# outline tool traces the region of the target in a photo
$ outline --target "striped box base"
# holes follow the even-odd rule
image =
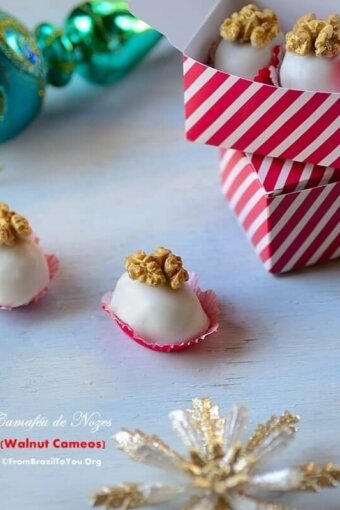
[[[340,257],[340,181],[311,187],[292,192],[280,193],[268,192],[261,181],[258,173],[248,157],[243,152],[226,150],[221,153],[221,177],[223,193],[230,205],[267,270],[273,274],[277,274],[298,269],[335,258]]]

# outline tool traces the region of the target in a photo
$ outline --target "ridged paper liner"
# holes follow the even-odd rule
[[[220,312],[216,294],[211,290],[203,291],[200,289],[197,275],[194,273],[190,273],[190,277],[188,283],[194,291],[204,311],[209,319],[209,327],[205,333],[196,338],[184,341],[178,340],[178,342],[163,345],[152,342],[142,337],[127,324],[121,320],[110,308],[110,304],[112,296],[112,292],[105,293],[102,299],[102,307],[117,324],[120,328],[128,337],[144,347],[157,351],[167,353],[186,349],[195,345],[217,331],[219,327],[219,316]]]

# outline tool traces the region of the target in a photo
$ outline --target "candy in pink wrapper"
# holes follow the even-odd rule
[[[286,50],[280,70],[280,82],[283,87],[309,91],[330,92],[340,93],[340,14],[334,14],[330,15],[327,20],[317,19],[315,14],[311,13],[301,17],[297,21],[292,31],[288,32],[286,36]]]
[[[137,252],[126,260],[126,271],[118,281],[115,290],[104,295],[102,302],[103,308],[128,336],[144,347],[163,352],[170,352],[185,349],[196,344],[218,330],[219,309],[216,296],[213,291],[200,291],[197,278],[194,274],[190,274],[183,268],[181,259],[165,248],[157,248],[152,254],[148,255],[144,252]]]
[[[279,45],[281,37],[278,19],[274,11],[267,9],[260,10],[255,4],[250,4],[243,7],[239,12],[235,12],[229,17],[225,19],[220,28],[221,40],[214,52],[214,67],[220,70],[233,75],[253,80],[271,84],[269,72],[269,67],[272,63],[274,48]]]
[[[40,299],[46,294],[50,281],[55,275],[58,269],[58,259],[53,255],[44,255],[37,238],[33,234],[30,226],[26,218],[10,210],[7,204],[0,203],[0,308],[3,310],[9,310],[37,302]]]

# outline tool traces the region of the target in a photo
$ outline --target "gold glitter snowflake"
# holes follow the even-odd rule
[[[171,424],[188,449],[188,455],[182,456],[167,445],[156,435],[147,435],[140,431],[131,431],[124,429],[114,436],[118,448],[128,454],[132,460],[182,475],[183,483],[171,484],[123,484],[110,488],[106,488],[94,496],[93,505],[96,507],[103,506],[109,509],[121,509],[125,510],[160,504],[174,500],[187,498],[187,502],[181,505],[182,510],[293,510],[279,504],[259,499],[258,495],[262,492],[284,492],[303,491],[318,492],[321,488],[336,487],[340,479],[340,469],[331,464],[321,466],[311,463],[274,471],[261,472],[259,468],[262,460],[280,446],[284,445],[295,435],[299,418],[288,412],[278,417],[274,416],[266,423],[258,426],[247,441],[240,442],[248,422],[248,409],[241,406],[235,406],[226,417],[220,416],[219,408],[208,399],[194,399],[192,409],[170,413]]]

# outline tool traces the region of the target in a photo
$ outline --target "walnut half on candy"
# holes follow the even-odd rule
[[[6,203],[0,203],[0,245],[12,246],[22,239],[26,239],[32,234],[32,230],[29,223],[27,219],[13,211],[12,212]]]
[[[139,250],[132,255],[127,257],[125,261],[125,268],[128,272],[129,276],[132,280],[137,280],[153,287],[156,287],[166,283],[166,279],[162,269],[158,263],[149,255],[144,252]]]
[[[168,249],[159,246],[153,253],[147,254],[143,251],[137,251],[132,255],[127,257],[125,261],[125,268],[130,278],[153,287],[158,287],[167,283],[171,289],[176,290],[180,289],[189,278],[189,274],[183,267],[183,263],[181,257],[176,256]]]
[[[332,58],[340,54],[340,14],[334,14],[330,15],[327,20],[323,20],[317,19],[315,13],[308,13],[298,19],[292,30],[286,34],[286,49],[299,55],[315,55],[321,57],[325,57]]]
[[[242,8],[239,12],[234,12],[230,17],[225,19],[220,29],[220,34],[223,39],[245,43],[250,43],[253,47],[258,48],[265,46],[273,39],[277,36],[280,30],[277,15],[270,9],[259,9],[255,4],[248,4]]]

